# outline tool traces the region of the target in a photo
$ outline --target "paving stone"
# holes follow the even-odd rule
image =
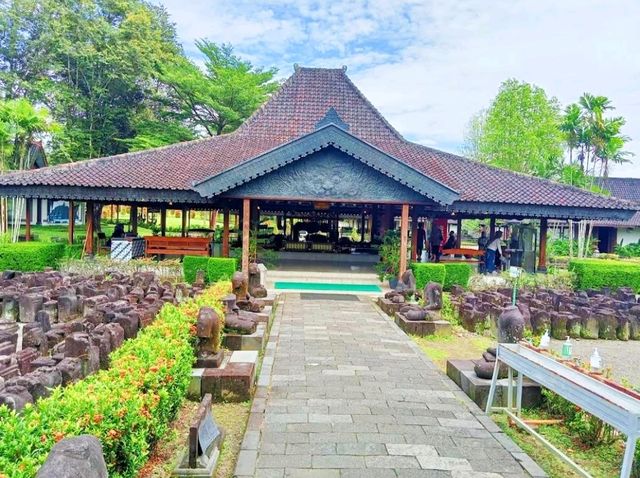
[[[252,420],[241,450],[242,461],[235,473],[239,477],[411,478],[416,477],[443,478],[490,478],[527,476],[523,468],[533,463],[451,380],[439,371],[411,340],[365,298],[358,301],[301,301],[299,294],[289,293],[282,296],[277,307],[255,400],[252,406]]]

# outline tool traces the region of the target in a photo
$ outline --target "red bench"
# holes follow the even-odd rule
[[[145,236],[145,256],[158,255],[186,255],[207,256],[211,256],[211,238],[206,238],[175,237]]]

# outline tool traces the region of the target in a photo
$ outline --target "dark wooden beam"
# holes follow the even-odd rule
[[[457,237],[457,248],[460,248],[461,246],[462,232],[462,220],[463,219],[459,218],[457,220],[457,233],[456,231]]]
[[[418,231],[417,227],[418,221],[418,217],[414,214],[411,218],[411,260],[416,261],[417,259],[417,246],[418,242],[417,241]]]
[[[402,205],[401,222],[401,242],[400,246],[399,275],[402,275],[406,271],[407,267],[407,252],[408,240],[409,204],[406,203]]]
[[[160,211],[160,222],[161,236],[164,237],[166,236],[166,226],[167,210],[166,206],[163,206]]]
[[[86,201],[86,217],[85,221],[86,231],[86,236],[84,252],[88,255],[92,256],[94,253],[94,201]]]
[[[248,276],[249,270],[249,256],[250,240],[251,200],[248,198],[243,198],[243,207],[242,214],[243,212],[242,225],[242,272]]]
[[[492,241],[495,235],[496,231],[496,220],[495,216],[492,216],[490,219],[489,234],[489,241]]]
[[[32,202],[31,198],[25,198],[25,241],[31,241],[31,216]]]
[[[132,205],[130,209],[130,229],[133,234],[137,235],[138,231],[138,206],[136,205]]]
[[[181,212],[181,235],[182,237],[186,237],[187,219],[188,210],[184,207]]]
[[[229,215],[229,209],[225,208],[223,212],[223,223],[222,246],[222,257],[229,257],[230,250],[229,243],[229,237],[230,231],[229,224],[230,220]]]
[[[540,272],[547,273],[547,243],[548,221],[546,218],[540,219],[540,230],[539,247],[538,270]]]

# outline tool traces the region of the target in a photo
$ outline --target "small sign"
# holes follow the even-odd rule
[[[199,455],[205,454],[210,445],[219,437],[220,431],[213,418],[210,406],[205,415],[198,428]]]
[[[513,266],[511,266],[509,270],[509,273],[512,278],[516,278],[520,277],[522,270],[521,268]]]

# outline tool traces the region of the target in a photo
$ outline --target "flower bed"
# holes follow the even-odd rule
[[[111,355],[111,368],[65,388],[57,388],[50,397],[41,400],[34,406],[28,406],[18,415],[0,406],[0,474],[14,478],[34,476],[54,443],[65,437],[88,433],[97,436],[101,442],[110,477],[133,477],[146,461],[151,446],[166,430],[183,400],[190,380],[191,368],[195,358],[193,345],[196,317],[200,307],[206,305],[222,311],[220,299],[230,291],[230,283],[217,283],[196,298],[178,306],[165,304],[154,323],[147,327],[134,339],[128,341]]]

